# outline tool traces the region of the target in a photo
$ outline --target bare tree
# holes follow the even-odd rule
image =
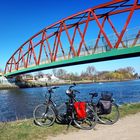
[[[42,78],[44,74],[42,71],[39,71],[37,74],[39,78]]]
[[[132,67],[126,67],[126,69],[129,73],[134,74],[135,73],[135,69]]]
[[[58,69],[56,73],[56,76],[60,78],[65,79],[65,78],[67,75],[67,71],[63,69]]]
[[[57,69],[53,69],[52,72],[54,76],[57,76]]]
[[[94,66],[88,66],[86,70],[86,72],[89,76],[93,76],[95,74],[96,70]]]

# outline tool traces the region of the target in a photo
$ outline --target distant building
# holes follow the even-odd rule
[[[42,76],[37,78],[37,81],[42,82],[49,82],[50,80],[50,76],[46,74],[42,75]]]
[[[58,82],[62,83],[65,81],[61,79],[60,79],[54,75],[51,75],[50,79],[52,80],[50,81],[56,83],[54,82],[60,83]]]
[[[41,76],[43,77],[38,78],[37,81],[42,82],[49,82],[47,83],[51,82],[49,83],[55,82],[53,83],[58,82],[64,82],[64,81],[53,75],[44,74],[44,75]]]
[[[27,81],[34,81],[34,76],[30,74],[25,74],[23,75],[22,76],[22,80]]]
[[[57,82],[64,82],[64,80],[62,80],[52,74],[53,75],[48,74],[44,74],[38,75],[39,74],[35,75],[27,74],[26,75],[22,75],[22,80],[27,81],[40,82],[48,83]]]
[[[51,77],[51,81],[59,81],[60,79],[53,75],[51,75],[50,79]]]

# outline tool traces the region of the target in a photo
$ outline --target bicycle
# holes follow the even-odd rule
[[[119,111],[118,106],[115,102],[115,100],[111,97],[114,95],[108,92],[105,92],[101,94],[101,98],[99,99],[97,103],[94,103],[93,99],[98,96],[98,93],[89,93],[89,94],[91,97],[90,104],[94,109],[95,111],[96,109],[97,117],[98,121],[103,124],[107,124],[110,125],[116,123],[118,120],[120,115]]]
[[[96,112],[95,112],[91,106],[89,106],[89,104],[85,102],[77,101],[75,97],[76,97],[76,93],[81,93],[77,90],[76,90],[72,88],[76,86],[76,84],[74,84],[67,89],[69,90],[66,90],[66,94],[69,98],[67,102],[65,103],[67,108],[67,112],[63,115],[61,116],[65,116],[67,118],[69,123],[68,122],[68,127],[73,123],[79,128],[85,130],[89,130],[94,128],[97,122]]]
[[[52,99],[52,93],[54,93],[54,91],[52,90],[59,88],[59,87],[54,86],[49,88],[48,87],[48,92],[49,96],[47,99],[47,94],[45,94],[45,102],[42,104],[37,105],[35,108],[33,112],[33,116],[35,124],[39,125],[40,126],[48,126],[48,127],[54,124],[54,123],[57,119],[57,122],[61,122],[62,120],[61,116],[59,116],[58,111],[60,107],[61,109],[64,105],[65,104],[61,104],[57,109],[56,104]]]
[[[67,102],[63,103],[57,108],[56,107],[55,103],[53,102],[51,98],[52,98],[51,94],[53,93],[53,89],[59,88],[57,87],[50,87],[52,88],[48,89],[49,97],[50,98],[46,99],[45,103],[41,104],[36,107],[35,108],[33,112],[34,122],[40,126],[46,125],[44,126],[49,126],[53,125],[55,121],[60,122],[58,123],[63,123],[68,124],[68,129],[70,125],[74,123],[78,128],[86,130],[92,129],[96,124],[97,120],[96,115],[93,110],[90,106],[86,105],[86,116],[82,117],[84,118],[79,118],[77,115],[75,108],[75,103],[77,102],[75,98],[76,97],[75,93],[78,92],[79,94],[79,91],[72,89],[75,85],[75,84],[71,86],[66,91],[66,96],[67,94],[69,98]],[[91,118],[91,114],[88,114],[89,110],[93,112]]]

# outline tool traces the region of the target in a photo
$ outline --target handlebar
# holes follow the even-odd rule
[[[68,90],[66,90],[66,94],[71,98],[75,97],[75,94],[73,93],[81,93],[77,90],[73,89],[72,88],[76,86],[75,82],[73,85],[69,86]]]
[[[54,86],[52,88],[51,86],[48,90],[49,93],[53,93],[53,89],[56,89],[60,87]]]
[[[70,89],[76,86],[76,83],[72,83],[74,84],[70,86],[69,89]]]
[[[55,92],[53,90],[58,88],[60,87],[55,86],[51,86],[53,87],[48,88],[49,98],[48,96],[49,100],[50,100],[52,96],[52,95],[50,94]],[[45,95],[45,98],[47,98],[47,92]]]

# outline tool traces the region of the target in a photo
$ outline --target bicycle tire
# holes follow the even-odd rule
[[[119,109],[118,110],[118,105],[114,103],[112,103],[112,109],[110,114],[97,115],[99,123],[110,125],[116,123],[118,120],[120,116]]]
[[[94,128],[97,122],[97,117],[96,110],[94,110],[92,106],[88,105],[87,105],[86,109],[86,113],[87,115],[85,119],[83,119],[79,120],[76,115],[76,113],[73,113],[74,121],[75,125],[79,128],[83,130],[90,130]]]
[[[53,109],[49,104],[48,106],[45,104],[38,104],[40,105],[36,106],[33,112],[33,115],[35,124],[39,125],[40,126],[48,126],[48,127],[54,124],[56,117],[55,113]]]

